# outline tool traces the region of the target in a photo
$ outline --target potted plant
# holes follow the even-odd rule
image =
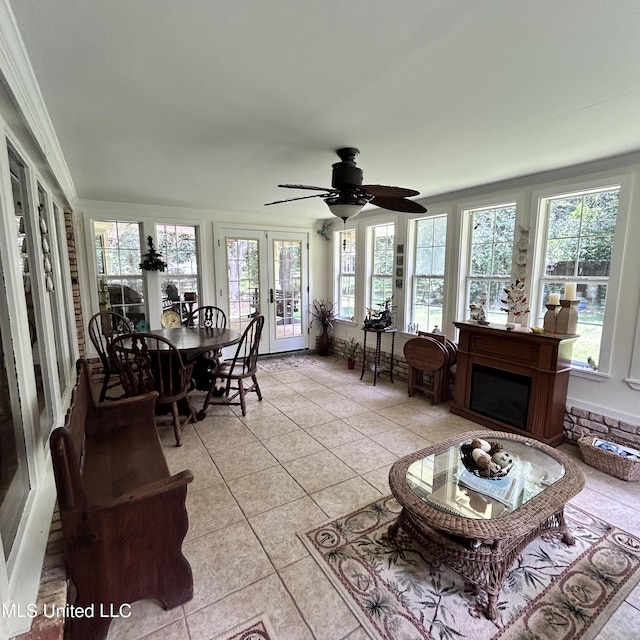
[[[321,326],[322,331],[318,339],[318,354],[321,356],[326,356],[329,354],[330,342],[328,330],[333,327],[333,323],[336,317],[335,304],[329,301],[321,300],[314,300],[310,312],[313,318],[311,326],[313,326],[313,320],[318,320]]]
[[[352,337],[345,344],[344,354],[347,360],[348,369],[355,369],[355,360],[357,353],[360,349],[360,345],[354,337]]]

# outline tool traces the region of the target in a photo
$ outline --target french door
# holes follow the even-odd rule
[[[220,301],[225,300],[229,328],[242,332],[254,315],[264,315],[265,321],[260,349],[260,353],[275,353],[308,348],[308,259],[307,252],[308,234],[303,232],[269,231],[246,229],[221,228],[216,230],[217,241],[216,268],[218,274],[224,274],[224,278],[218,277]]]

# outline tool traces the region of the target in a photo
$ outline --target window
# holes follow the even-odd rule
[[[198,278],[198,271],[196,237],[196,230],[195,226],[171,225],[156,225],[157,240],[159,249],[167,265],[163,273],[164,277],[161,281],[162,302],[163,310],[171,308],[178,312],[184,321],[191,310],[197,306]]]
[[[356,230],[345,230],[338,233],[339,269],[337,288],[338,288],[337,303],[337,313],[338,317],[349,320],[353,320],[355,316],[355,281],[356,259]]]
[[[540,298],[539,318],[543,317],[544,305],[550,293],[562,293],[566,282],[576,282],[579,317],[577,333],[581,335],[572,349],[574,363],[594,368],[598,366],[610,269],[620,190],[619,186],[605,188],[545,198],[541,200],[541,211],[546,221],[546,241],[544,251],[544,271],[540,281]]]
[[[372,255],[370,286],[370,307],[377,312],[384,307],[385,300],[392,298],[393,294],[394,252],[394,223],[372,227]]]
[[[110,309],[128,318],[139,329],[147,329],[142,271],[139,265],[141,261],[140,228],[138,222],[118,221],[94,221],[94,231],[100,311]]]
[[[428,331],[433,330],[435,326],[442,327],[444,288],[445,258],[447,219],[446,215],[441,215],[415,221],[414,235],[415,239],[414,252],[415,265],[412,282],[410,321],[415,332],[419,330]]]
[[[466,308],[473,303],[484,303],[488,322],[505,323],[505,313],[500,310],[504,296],[504,288],[510,283],[516,214],[516,203],[508,203],[464,211],[469,217],[470,230],[469,265],[467,279],[467,293]]]

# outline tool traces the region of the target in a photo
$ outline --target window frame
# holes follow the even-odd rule
[[[338,230],[334,234],[334,245],[335,249],[334,260],[335,267],[334,290],[334,298],[338,312],[337,319],[344,322],[351,323],[355,323],[358,305],[358,245],[359,235],[356,227],[352,227]],[[342,307],[342,282],[343,278],[353,278],[353,305],[354,313],[352,317],[340,315],[340,311]],[[344,253],[343,246],[344,234],[354,234],[353,245],[353,261],[354,265],[353,272],[349,272],[343,271],[343,259]]]
[[[395,220],[389,221],[388,220],[368,225],[367,230],[367,244],[368,248],[367,255],[367,307],[375,311],[382,309],[380,305],[374,301],[374,279],[377,278],[388,280],[390,285],[390,294],[386,299],[393,296],[395,292],[394,281],[394,270],[396,263],[395,245],[397,234],[397,224]],[[393,255],[391,273],[389,274],[379,274],[374,272],[374,264],[376,256],[375,245],[375,229],[381,227],[391,227],[393,230],[393,238],[391,250]]]
[[[406,315],[407,320],[407,333],[415,333],[419,331],[433,331],[432,321],[428,326],[420,327],[415,325],[416,315],[415,310],[416,304],[415,300],[416,278],[437,279],[442,279],[443,300],[442,305],[442,316],[438,328],[444,332],[447,314],[448,298],[448,257],[450,241],[450,229],[451,217],[449,212],[438,211],[426,216],[409,219],[409,229],[408,238],[410,250],[407,255],[408,262],[405,267],[405,282],[410,285],[410,293],[405,293],[407,310]],[[425,220],[435,220],[437,217],[445,220],[445,235],[443,269],[442,275],[417,274],[418,256],[418,225]],[[410,331],[409,323],[417,330]]]
[[[461,245],[461,252],[464,257],[462,261],[463,265],[460,272],[458,296],[459,304],[459,317],[468,319],[470,304],[477,302],[470,299],[470,281],[483,281],[489,283],[495,282],[500,286],[509,284],[515,280],[514,273],[514,263],[517,241],[516,237],[522,209],[522,200],[516,196],[512,198],[506,197],[503,193],[502,197],[464,203],[459,208],[463,222],[463,237]],[[481,275],[475,275],[471,273],[473,236],[472,221],[474,212],[491,209],[514,207],[514,232],[512,242],[510,272],[503,276],[493,274],[485,276]],[[504,324],[509,316],[504,312]],[[489,313],[487,308],[487,320],[489,320]]]
[[[618,205],[608,280],[600,348],[600,354],[597,371],[571,362],[571,375],[596,380],[603,380],[610,377],[616,313],[619,305],[620,287],[626,235],[630,212],[631,177],[624,175],[612,175],[607,177],[577,182],[565,182],[553,188],[537,189],[532,191],[531,213],[537,224],[536,233],[535,263],[532,280],[538,284],[532,293],[532,309],[541,309],[544,302],[542,295],[545,283],[549,280],[545,272],[545,266],[548,219],[545,203],[555,198],[590,192],[619,188]],[[633,349],[631,369],[640,367],[640,351]],[[577,282],[577,277],[567,277],[566,282]]]

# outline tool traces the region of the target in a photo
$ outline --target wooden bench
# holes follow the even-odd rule
[[[69,623],[72,640],[103,640],[107,635],[112,617],[118,614],[122,605],[142,599],[157,599],[167,610],[182,604],[193,597],[193,579],[190,565],[182,553],[182,543],[188,529],[188,518],[185,505],[187,486],[194,478],[190,470],[170,475],[156,429],[154,413],[155,392],[111,402],[96,403],[87,361],[81,358],[77,364],[78,377],[64,426],[53,430],[50,442],[69,575],[77,591],[74,607],[83,609],[88,615],[81,617],[71,612]],[[128,614],[128,606],[121,611]]]

